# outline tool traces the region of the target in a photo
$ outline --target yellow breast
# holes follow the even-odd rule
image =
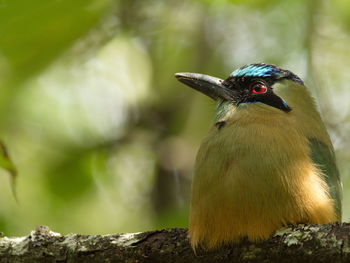
[[[241,105],[238,109],[233,108],[225,116],[226,125],[220,129],[213,127],[209,134],[204,140],[198,152],[193,181],[189,231],[191,243],[194,248],[200,245],[206,248],[213,248],[228,242],[238,242],[242,236],[254,241],[266,239],[277,229],[288,223],[312,223],[319,224],[337,221],[332,200],[329,196],[325,182],[321,179],[320,172],[313,164],[310,158],[307,138],[297,120],[297,111],[287,113],[263,104]]]

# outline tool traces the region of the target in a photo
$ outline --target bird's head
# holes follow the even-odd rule
[[[244,66],[232,72],[227,79],[224,80],[210,76],[196,73],[179,73],[175,74],[176,78],[181,82],[201,92],[215,100],[232,104],[237,107],[243,104],[252,104],[261,103],[289,113],[292,109],[286,100],[274,88],[288,85],[288,83],[303,85],[303,81],[297,76],[290,71],[282,69],[273,65],[261,64],[253,64]]]

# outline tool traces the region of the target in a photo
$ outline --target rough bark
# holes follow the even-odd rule
[[[350,246],[349,242],[350,224],[312,225],[305,225],[291,226],[277,231],[275,235],[265,242],[259,243],[251,243],[244,240],[239,244],[227,246],[215,251],[198,251],[194,254],[188,242],[187,235],[187,230],[178,228],[138,233],[103,235],[87,235],[71,234],[64,236],[53,232],[47,227],[41,226],[25,237],[6,237],[0,238],[0,263],[15,262],[46,263],[55,262],[126,262],[131,263],[150,262],[154,263],[159,262],[189,262],[194,263],[199,262],[203,263],[210,262],[319,262],[350,262]]]

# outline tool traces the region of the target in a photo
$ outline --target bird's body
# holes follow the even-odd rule
[[[214,248],[226,243],[237,242],[244,236],[253,241],[266,240],[275,230],[289,223],[303,223],[322,224],[341,220],[341,211],[340,207],[341,189],[338,171],[335,165],[333,148],[330,139],[312,98],[300,79],[292,73],[270,65],[260,64],[253,64],[250,71],[245,67],[235,72],[226,81],[204,79],[205,85],[198,85],[198,74],[194,79],[196,83],[190,83],[187,76],[181,81],[201,91],[218,101],[216,118],[213,126],[201,145],[197,156],[192,187],[192,194],[189,229],[192,247]],[[261,72],[265,69],[279,70],[278,74],[284,73],[284,77],[266,76]],[[208,87],[203,87],[209,83],[224,90],[216,96]],[[227,95],[234,91],[235,95]]]

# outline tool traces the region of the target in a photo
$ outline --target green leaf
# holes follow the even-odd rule
[[[11,184],[12,192],[16,201],[18,202],[18,200],[16,190],[16,186],[17,170],[15,166],[9,156],[7,149],[5,145],[1,140],[0,142],[0,167],[7,171],[10,174],[11,178]]]

